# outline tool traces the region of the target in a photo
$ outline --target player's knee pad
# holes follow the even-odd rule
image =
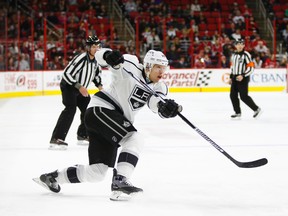
[[[84,182],[98,182],[103,180],[106,175],[108,168],[108,166],[104,164],[100,163],[101,164],[84,165],[86,166],[81,165],[79,166],[84,166],[81,168],[79,167],[81,179]]]
[[[137,132],[132,132],[128,134],[127,135],[120,143],[121,147],[122,145],[122,151],[120,152],[128,152],[132,154],[133,154],[138,157],[143,148],[144,144],[142,135],[141,135]]]

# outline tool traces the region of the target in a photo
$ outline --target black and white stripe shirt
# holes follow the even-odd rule
[[[78,88],[79,84],[84,87],[87,88],[92,81],[95,85],[97,87],[102,85],[100,74],[102,72],[95,58],[91,60],[89,57],[88,51],[75,56],[72,60],[66,67],[63,74],[63,79],[70,85],[72,85]]]
[[[246,51],[242,51],[240,52],[236,52],[232,54],[231,59],[231,75],[233,76],[242,75],[246,77],[247,77],[253,73],[254,69],[254,64],[251,57],[250,53]]]

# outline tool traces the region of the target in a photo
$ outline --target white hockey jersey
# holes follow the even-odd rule
[[[168,88],[164,82],[152,83],[147,82],[144,77],[144,70],[143,65],[139,62],[137,57],[133,55],[128,54],[124,54],[124,62],[119,69],[114,69],[109,66],[109,70],[112,72],[111,82],[110,86],[104,86],[102,92],[115,102],[122,110],[125,117],[133,123],[136,113],[147,104],[150,109],[155,113],[158,113],[158,109],[157,104],[160,100],[154,96],[147,90],[136,80],[128,73],[122,68],[124,68],[146,83],[156,92],[165,98],[168,92]],[[92,98],[87,108],[98,106],[110,109],[115,109],[114,105],[105,100],[95,95],[91,97]],[[103,48],[96,53],[96,59],[99,64],[103,66],[108,66],[103,57],[104,52],[108,50]]]

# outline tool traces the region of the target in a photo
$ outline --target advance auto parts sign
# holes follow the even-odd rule
[[[179,70],[175,69],[176,70],[171,70],[167,73],[165,73],[163,77],[163,81],[165,82],[168,87],[200,87],[211,86],[212,83],[214,78],[214,74],[213,70],[203,70],[183,69]]]

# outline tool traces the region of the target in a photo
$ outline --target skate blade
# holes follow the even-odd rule
[[[263,110],[260,110],[260,111],[256,117],[254,117],[254,119],[258,119],[260,116],[261,114],[262,116]]]
[[[58,150],[62,151],[67,150],[67,146],[65,145],[51,144],[50,145],[48,149],[51,150]]]
[[[43,182],[39,179],[41,178],[33,178],[32,180],[41,186],[50,191],[49,187]]]
[[[231,118],[232,121],[237,121],[241,120],[241,117],[237,117],[235,118]]]
[[[140,194],[142,194],[142,192],[138,192],[127,194],[120,191],[113,191],[110,197],[110,200],[113,201],[128,201],[135,198]]]
[[[77,145],[85,146],[89,145],[89,142],[86,140],[78,140],[77,143]]]

